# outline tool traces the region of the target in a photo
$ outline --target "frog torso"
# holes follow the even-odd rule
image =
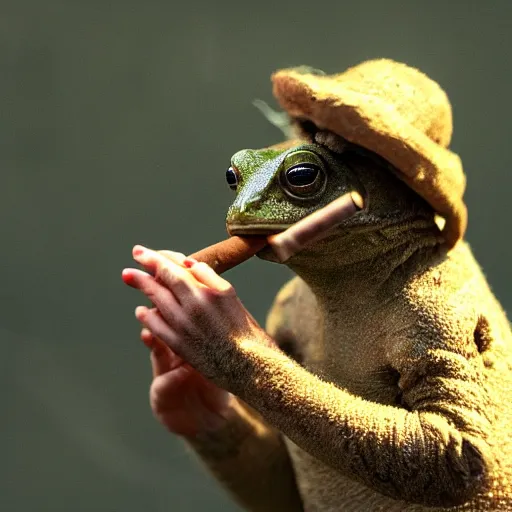
[[[357,193],[364,201],[359,211],[303,246],[285,263],[298,277],[287,284],[277,298],[268,320],[267,331],[299,366],[283,355],[260,356],[256,347],[248,355],[255,372],[254,389],[245,383],[240,397],[259,411],[268,424],[284,434],[305,511],[412,511],[449,510],[471,512],[512,511],[512,340],[509,322],[463,239],[468,217],[464,201],[465,177],[459,157],[449,149],[452,130],[451,108],[446,95],[436,83],[414,68],[387,60],[365,62],[341,74],[328,76],[302,69],[281,70],[273,76],[274,92],[300,139],[262,150],[243,150],[234,155],[227,176],[230,187],[238,192],[226,218],[228,230],[233,235],[272,234],[287,228],[340,197]],[[270,249],[258,256],[276,262]]]
[[[297,142],[275,149],[241,151],[233,157],[230,173],[238,194],[228,214],[228,228],[232,234],[270,233],[287,227],[344,194],[358,191],[365,200],[363,209],[287,260],[287,266],[299,276],[286,285],[279,295],[268,320],[268,332],[288,354],[313,376],[342,390],[342,399],[359,403],[345,413],[338,401],[317,403],[319,418],[326,411],[336,411],[327,442],[339,447],[341,460],[316,457],[306,447],[317,449],[311,435],[301,447],[290,439],[286,441],[305,511],[417,511],[438,510],[472,511],[512,510],[512,407],[508,399],[512,391],[512,343],[509,324],[465,242],[459,240],[454,247],[446,246],[432,207],[390,172],[386,164],[358,148],[344,147],[341,140],[339,153],[316,142]],[[474,489],[464,503],[451,508],[438,508],[446,504],[463,503],[448,494],[454,488]],[[296,400],[315,399],[317,380]],[[272,261],[272,254],[265,250],[259,256]]]
[[[294,278],[279,293],[268,319],[268,329],[285,351],[307,369],[320,377],[370,402],[395,407],[409,407],[402,394],[401,374],[395,369],[394,361],[406,346],[412,362],[424,353],[438,351],[457,362],[462,357],[485,397],[486,415],[489,422],[488,441],[496,458],[489,490],[464,505],[450,509],[432,508],[391,499],[341,474],[313,457],[287,439],[287,445],[294,464],[298,485],[307,511],[423,511],[438,510],[477,511],[512,510],[512,406],[509,398],[512,394],[512,338],[507,318],[489,288],[467,245],[462,242],[446,256],[432,255],[431,264],[421,269],[396,273],[387,280],[365,305],[342,298],[336,304],[326,305],[301,278]],[[459,335],[444,345],[434,334],[446,329]],[[417,333],[431,328],[432,336],[417,337]],[[346,297],[350,297],[352,290],[348,289]]]

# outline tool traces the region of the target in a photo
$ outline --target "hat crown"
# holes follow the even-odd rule
[[[467,211],[463,199],[465,187],[465,177],[460,158],[448,149],[452,132],[452,115],[450,103],[445,93],[437,83],[415,68],[387,59],[380,59],[364,62],[336,75],[321,75],[305,68],[286,69],[278,71],[272,75],[274,95],[291,118],[312,121],[318,128],[332,132],[352,143],[367,149],[379,155],[391,164],[399,177],[428,202],[446,222],[442,233],[447,246],[453,246],[463,237],[467,222]]]
[[[379,59],[364,62],[332,77],[337,82],[346,89],[350,89],[360,94],[368,95],[370,102],[372,98],[383,100],[397,111],[402,119],[426,135],[434,142],[445,148],[449,146],[451,139],[453,126],[451,105],[446,94],[440,86],[426,75],[417,69],[401,63],[387,59]]]

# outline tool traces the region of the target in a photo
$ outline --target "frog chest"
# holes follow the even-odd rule
[[[375,402],[392,405],[396,404],[399,394],[398,382],[399,374],[385,363],[383,346],[386,341],[386,335],[381,330],[378,324],[370,321],[355,323],[351,318],[343,318],[336,322],[328,322],[324,321],[309,331],[309,340],[301,340],[302,364],[307,370],[332,383],[354,394]]]
[[[286,296],[278,320],[279,327],[277,335],[281,349],[306,369],[324,380],[332,383],[362,397],[382,403],[395,404],[398,393],[398,376],[386,365],[383,347],[387,343],[390,330],[389,326],[390,318],[388,309],[379,306],[371,308],[355,306],[351,309],[332,306],[320,305],[307,286],[299,280],[295,280],[294,291]]]

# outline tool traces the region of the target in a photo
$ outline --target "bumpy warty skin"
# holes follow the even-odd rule
[[[365,197],[365,208],[320,241],[306,247],[286,263],[298,275],[278,295],[268,317],[267,332],[282,349],[271,348],[264,336],[238,340],[235,345],[212,340],[207,356],[223,374],[212,372],[212,379],[238,397],[224,427],[188,440],[212,472],[245,509],[258,512],[409,511],[447,510],[477,512],[512,511],[512,341],[509,323],[466,243],[461,241],[448,251],[431,206],[367,153],[344,151],[337,157],[345,188],[352,186]]]
[[[295,278],[280,292],[268,321],[268,329],[290,346],[290,340],[296,340],[292,351],[307,369],[364,398],[370,404],[384,404],[413,411],[445,415],[461,431],[485,439],[484,451],[486,460],[492,468],[485,477],[489,482],[489,489],[466,504],[448,510],[472,511],[512,510],[512,442],[511,438],[512,410],[510,399],[512,388],[511,340],[508,321],[489,289],[467,245],[461,242],[443,261],[412,277],[385,308],[390,311],[387,322],[360,328],[353,325],[367,320],[368,312],[354,316],[352,324],[340,338],[335,364],[326,359],[326,352],[333,349],[323,347],[324,336],[317,335],[322,331],[322,310],[311,290],[301,278]],[[389,498],[319,462],[292,443],[288,442],[305,510],[333,511],[337,510],[358,511],[372,510],[393,511],[447,510],[441,507],[427,507]],[[367,456],[379,459],[378,442]],[[426,456],[436,453],[436,447],[422,446]],[[363,340],[354,331],[365,333]],[[409,331],[403,326],[410,322]],[[383,460],[383,468],[390,463]]]
[[[189,441],[215,475],[246,510],[268,512],[466,511],[471,512],[512,511],[512,335],[506,315],[493,295],[463,236],[467,212],[463,199],[465,177],[459,157],[448,149],[452,130],[451,107],[441,87],[417,70],[386,59],[367,62],[336,75],[326,76],[303,69],[282,70],[273,75],[274,95],[298,128],[298,136],[329,150],[330,194],[337,195],[357,190],[364,198],[366,207],[321,241],[306,247],[286,263],[298,275],[280,291],[268,316],[267,331],[282,349],[269,348],[267,335],[260,330],[230,346],[217,339],[208,353],[214,381],[238,397],[222,429],[205,433]],[[305,213],[275,187],[275,168],[266,150],[236,154],[232,163],[240,171],[242,187],[236,192],[256,221],[295,221]],[[442,233],[436,223],[434,209],[447,221]],[[232,220],[245,222],[241,208],[234,208]],[[250,187],[250,175],[263,182]],[[271,253],[263,251],[259,256],[272,260]]]
[[[353,436],[363,435],[364,449],[349,437],[344,452],[351,454],[351,462],[341,470],[309,454],[307,446],[287,441],[305,511],[316,511],[512,511],[512,336],[506,315],[492,293],[467,244],[460,241],[449,253],[441,246],[434,228],[397,222],[388,227],[348,237],[335,250],[326,245],[298,255],[289,265],[299,276],[286,285],[278,295],[268,318],[267,330],[306,370],[361,399],[361,416],[353,413],[345,430],[353,428]],[[465,502],[455,506],[442,496],[439,480],[449,489],[459,486],[464,479],[472,482]],[[397,422],[387,430],[377,423],[383,407],[396,409]],[[382,177],[360,169],[360,176],[368,188],[383,186]],[[411,434],[410,441],[394,452],[391,445],[399,443],[404,431]],[[419,504],[421,495],[436,494],[436,504]],[[273,423],[272,412],[265,419]],[[456,467],[463,459],[466,467]],[[265,384],[279,387],[275,381]],[[399,186],[389,180],[389,187]]]

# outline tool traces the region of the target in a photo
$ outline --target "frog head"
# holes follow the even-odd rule
[[[414,225],[414,220],[421,219],[434,229],[434,211],[429,205],[389,171],[389,164],[378,157],[356,146],[340,143],[341,152],[312,140],[296,140],[285,144],[257,150],[247,149],[237,152],[232,158],[226,176],[228,184],[236,193],[236,197],[227,214],[227,230],[232,235],[268,235],[281,231],[342,195],[352,192],[358,192],[364,199],[364,208],[329,232],[328,236],[292,258],[291,264],[307,258],[317,266],[326,253],[344,255],[346,262],[353,261],[363,254],[375,253],[376,248],[385,252],[386,247],[384,231],[397,230],[403,232]],[[258,255],[265,259],[274,260],[270,250],[264,250]]]
[[[297,221],[333,200],[338,196],[357,188],[349,169],[335,159],[327,149],[315,144],[297,142],[286,147],[279,146],[256,150],[247,149],[239,151],[232,157],[231,164],[226,173],[226,179],[231,189],[235,190],[237,195],[227,214],[227,230],[232,235],[242,235],[269,234],[284,230]]]

